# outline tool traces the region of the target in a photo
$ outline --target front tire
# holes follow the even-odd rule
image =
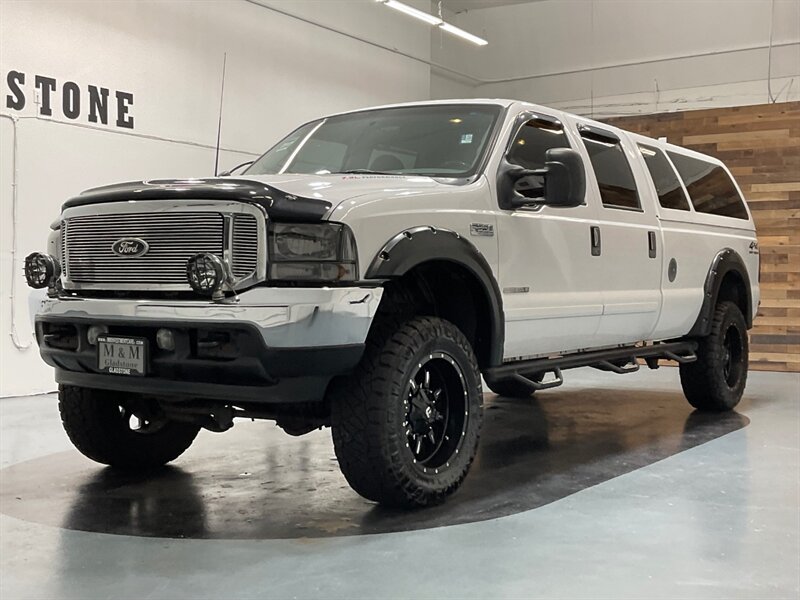
[[[147,471],[163,465],[181,455],[192,443],[200,428],[191,424],[167,420],[155,404],[146,401],[137,395],[71,386],[59,386],[59,408],[64,429],[75,447],[87,457],[99,463],[130,471]]]
[[[685,363],[680,366],[681,382],[685,396],[691,405],[700,411],[719,412],[732,410],[740,401],[745,388],[748,369],[748,355],[749,351],[747,330],[745,320],[738,306],[732,302],[726,301],[717,305],[712,322],[710,334],[698,342],[697,361],[690,363]]]
[[[333,441],[340,468],[353,489],[365,498],[393,507],[416,507],[440,503],[458,488],[466,476],[476,452],[482,421],[482,394],[480,374],[473,350],[462,332],[447,320],[429,317],[416,317],[404,323],[386,339],[371,340],[357,371],[349,378],[335,382],[331,395]]]

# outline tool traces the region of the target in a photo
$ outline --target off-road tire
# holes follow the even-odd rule
[[[476,452],[482,423],[482,393],[480,373],[474,353],[468,341],[458,328],[446,320],[430,317],[415,317],[402,324],[386,338],[371,336],[363,359],[352,376],[334,382],[330,392],[333,442],[340,468],[353,489],[367,499],[392,507],[418,507],[440,503],[460,486],[467,474]],[[408,430],[405,423],[412,379],[422,363],[437,354],[453,361],[462,375],[463,393],[460,402],[465,414],[459,445],[446,463],[432,469],[417,462],[408,441]]]
[[[681,384],[686,398],[692,406],[701,411],[720,412],[732,410],[740,401],[745,388],[748,368],[748,338],[745,320],[738,306],[731,301],[723,301],[716,306],[712,321],[710,334],[700,340],[697,352],[697,361],[680,365]],[[729,335],[733,337],[734,352],[726,348],[726,338]]]
[[[94,461],[124,470],[145,471],[159,467],[175,459],[190,447],[199,430],[198,426],[184,422],[164,421],[153,431],[144,433],[132,430],[128,424],[128,419],[120,407],[129,405],[136,400],[136,395],[71,386],[59,386],[59,409],[63,426],[74,446],[84,455]]]

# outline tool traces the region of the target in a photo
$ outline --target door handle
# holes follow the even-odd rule
[[[600,230],[599,226],[590,226],[591,242],[591,256],[601,256],[601,237]]]
[[[649,258],[656,258],[657,254],[657,249],[656,232],[652,231],[648,231],[648,242]]]

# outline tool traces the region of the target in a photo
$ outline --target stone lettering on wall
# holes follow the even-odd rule
[[[6,76],[7,93],[5,99],[5,107],[15,111],[23,111],[30,101],[37,105],[39,116],[51,117],[55,114],[59,114],[69,120],[84,120],[88,122],[128,129],[134,129],[134,118],[132,112],[134,101],[133,93],[108,88],[91,84],[83,86],[73,81],[60,82],[54,78],[38,74],[29,75],[22,71],[10,70]]]

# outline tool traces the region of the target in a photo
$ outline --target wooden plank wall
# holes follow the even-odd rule
[[[755,219],[761,255],[761,305],[751,333],[751,367],[759,370],[800,371],[800,102],[749,106],[614,118],[606,121],[619,127],[656,138],[666,136],[668,141],[717,157],[727,164],[742,189]]]

